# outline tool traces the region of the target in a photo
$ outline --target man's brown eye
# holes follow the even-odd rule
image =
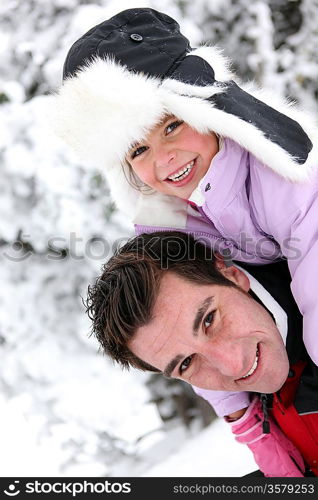
[[[193,357],[194,356],[188,356],[188,357],[184,359],[182,363],[180,364],[179,371],[180,375],[182,375],[190,365],[192,361]]]
[[[214,321],[215,313],[217,311],[211,311],[205,316],[204,320],[204,324],[205,328],[209,328],[213,322]]]

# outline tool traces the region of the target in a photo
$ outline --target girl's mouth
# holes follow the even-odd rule
[[[191,180],[194,174],[195,168],[195,159],[194,159],[174,173],[167,177],[165,180],[166,181],[172,184],[177,187],[178,186],[182,186],[187,183]]]

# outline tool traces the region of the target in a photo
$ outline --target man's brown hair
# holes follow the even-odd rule
[[[184,279],[192,282],[197,285],[207,285],[236,286],[226,278],[216,269],[212,248],[194,239],[191,235],[175,231],[161,231],[142,235],[133,238],[115,252],[109,261],[102,267],[102,273],[96,280],[94,284],[88,287],[88,294],[85,303],[87,313],[92,322],[92,334],[97,338],[103,351],[115,361],[125,368],[132,366],[141,370],[159,372],[159,370],[136,357],[126,345],[139,328],[146,325],[151,321],[153,309],[159,292],[161,279],[164,273],[172,272]]]

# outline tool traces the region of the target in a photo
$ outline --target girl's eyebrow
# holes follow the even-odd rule
[[[167,121],[171,121],[170,120],[175,118],[175,116],[173,115],[165,115],[165,116],[161,118],[162,119],[158,122],[157,126],[161,126],[165,124]]]
[[[157,123],[156,127],[160,127],[164,126],[167,122],[168,121],[176,117],[173,115],[166,115]],[[141,140],[140,142],[136,142],[130,145],[129,149],[127,154],[128,154],[134,149],[138,147],[139,147],[142,142]]]
[[[136,143],[138,142],[134,143],[129,147],[129,148],[126,154],[126,157],[128,157],[134,150],[140,146],[140,143]]]

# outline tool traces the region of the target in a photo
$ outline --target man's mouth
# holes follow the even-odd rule
[[[195,160],[193,160],[187,164],[180,169],[176,172],[166,178],[167,179],[170,181],[174,182],[178,182],[184,179],[189,175],[192,170],[194,166]]]
[[[244,376],[237,380],[247,379],[245,378],[247,378],[251,376],[256,370],[258,365],[259,357],[259,351],[258,347],[257,347],[255,360],[251,368]]]

